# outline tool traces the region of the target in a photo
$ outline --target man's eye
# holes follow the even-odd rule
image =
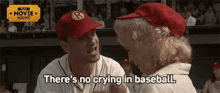
[[[82,36],[78,38],[75,39],[79,40],[83,40],[87,37],[83,35],[84,36]]]

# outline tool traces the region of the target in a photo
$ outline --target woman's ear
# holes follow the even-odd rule
[[[70,46],[69,42],[65,41],[60,41],[61,46],[64,51],[68,54],[70,50]]]

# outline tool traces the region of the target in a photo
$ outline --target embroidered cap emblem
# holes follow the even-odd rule
[[[74,11],[73,13],[72,11],[72,18],[75,20],[80,20],[84,19],[84,14],[78,11]]]

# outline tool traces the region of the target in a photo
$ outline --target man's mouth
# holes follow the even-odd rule
[[[93,48],[86,52],[89,53],[91,55],[96,55],[97,53],[97,47],[93,47]]]

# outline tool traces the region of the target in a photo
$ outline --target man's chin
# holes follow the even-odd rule
[[[100,54],[98,54],[94,56],[90,56],[88,60],[89,63],[93,63],[97,62],[100,58]]]

